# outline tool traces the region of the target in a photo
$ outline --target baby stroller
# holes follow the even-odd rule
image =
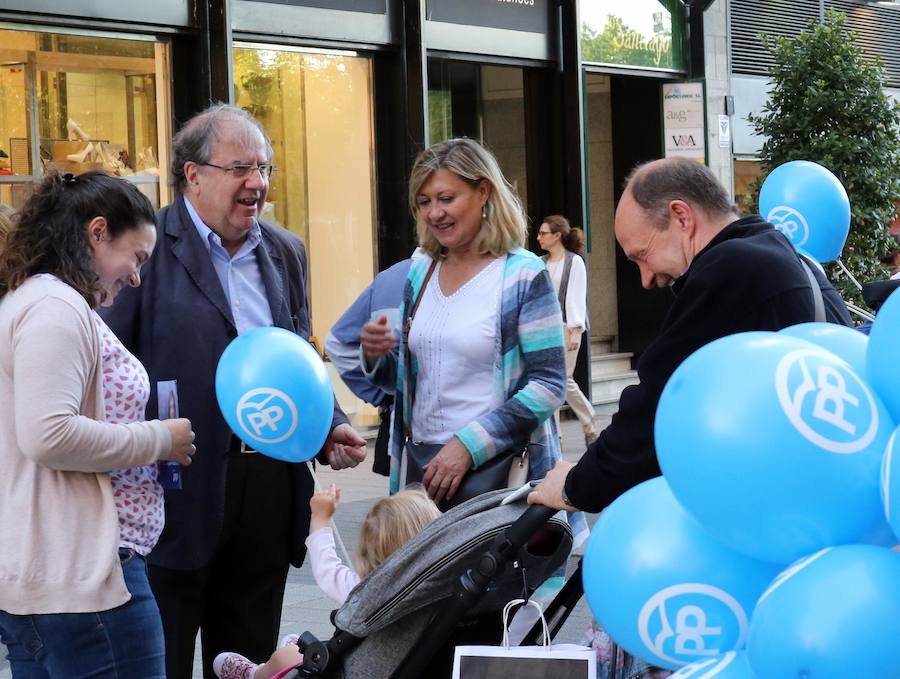
[[[331,615],[336,631],[329,641],[320,641],[307,631],[299,640],[305,663],[284,677],[331,677],[343,679],[410,679],[451,677],[453,648],[459,644],[499,644],[501,635],[499,612],[509,600],[532,594],[539,585],[565,563],[573,544],[570,526],[551,509],[526,505],[523,498],[509,504],[500,504],[513,490],[501,490],[476,497],[448,511],[383,563],[352,591],[347,601]],[[536,632],[535,628],[526,637],[527,643]]]

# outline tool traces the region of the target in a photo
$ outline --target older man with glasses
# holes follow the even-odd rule
[[[107,323],[146,367],[152,384],[148,417],[157,417],[160,400],[167,412],[191,419],[196,433],[196,463],[183,474],[182,487],[166,489],[166,524],[158,545],[149,558],[150,581],[161,610],[165,636],[168,679],[191,678],[196,635],[201,632],[204,678],[213,678],[212,661],[222,650],[232,650],[252,658],[267,658],[274,649],[279,629],[283,595],[289,564],[303,564],[313,482],[305,465],[273,460],[248,449],[233,435],[219,411],[214,388],[216,365],[225,347],[237,335],[260,326],[280,326],[307,338],[310,331],[305,288],[307,261],[304,244],[292,233],[260,219],[272,172],[272,146],[262,127],[249,113],[231,106],[217,104],[189,120],[173,140],[173,170],[180,196],[157,214],[158,243],[144,270],[143,287],[124,291],[106,316]],[[365,457],[365,444],[335,403],[331,432],[319,457],[335,468],[354,466]]]

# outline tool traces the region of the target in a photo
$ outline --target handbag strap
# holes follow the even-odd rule
[[[406,381],[408,396],[409,411],[406,418],[405,431],[406,440],[408,441],[412,439],[411,424],[411,419],[413,411],[414,391],[412,388],[412,378],[411,355],[409,348],[409,337],[413,320],[418,308],[426,288],[436,268],[438,262],[437,259],[433,259],[415,299],[409,315],[402,330],[403,338]]]
[[[818,282],[803,255],[799,255],[799,260],[809,281],[813,298],[814,306],[814,320],[817,322],[826,322],[827,319],[825,311],[823,297]]]

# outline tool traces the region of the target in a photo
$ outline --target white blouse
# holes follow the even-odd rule
[[[424,291],[412,325],[409,340],[411,352],[417,363],[416,385],[411,428],[414,441],[445,444],[458,432],[475,420],[499,406],[494,389],[493,373],[500,339],[498,318],[500,306],[503,269],[506,257],[493,261],[450,296],[445,296],[440,288],[439,279],[441,264],[437,266]]]
[[[577,255],[573,258],[566,296],[566,327],[586,329],[586,269],[583,258]],[[546,264],[555,290],[558,295],[565,261],[565,257],[555,262],[548,260]]]

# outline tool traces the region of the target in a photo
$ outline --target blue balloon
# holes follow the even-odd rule
[[[900,677],[900,555],[880,547],[865,545],[845,545],[823,550],[793,565],[779,576],[760,599],[753,613],[747,650],[751,667],[758,676],[768,679],[794,679],[798,677],[821,679],[846,679],[850,677]]]
[[[760,190],[759,203],[761,214],[778,229],[784,233],[796,248],[804,250],[819,262],[827,262],[839,258],[849,232],[851,213],[848,196],[840,181],[828,170],[819,164],[808,161],[791,161],[776,168],[766,178]]]
[[[249,446],[273,458],[293,462],[302,462],[313,458],[322,447],[330,431],[333,412],[333,391],[325,366],[315,349],[296,334],[280,328],[260,327],[240,335],[227,346],[218,363],[215,384],[219,406],[232,431]]]
[[[898,352],[900,344],[900,288],[891,294],[880,308],[870,331],[867,357],[866,374],[868,381],[884,403],[896,422],[900,423],[900,362]]]
[[[596,619],[616,642],[632,654],[658,665],[672,669],[708,656],[742,648],[745,644],[749,614],[758,598],[779,569],[774,565],[749,558],[726,547],[706,532],[676,501],[664,479],[659,477],[634,487],[616,500],[600,515],[591,533],[583,563],[583,583],[587,601]]]
[[[757,679],[751,669],[745,651],[731,651],[721,655],[685,666],[670,676],[670,679]]]
[[[864,333],[849,327],[833,323],[817,322],[810,322],[795,325],[781,330],[780,333],[806,340],[818,345],[830,351],[847,362],[859,376],[864,377],[866,373],[866,357],[868,346],[868,338]]]
[[[662,392],[656,415],[655,440],[660,465],[677,499],[711,533],[731,547],[756,558],[786,564],[826,546],[878,539],[888,529],[880,501],[879,480],[882,453],[894,426],[877,397],[845,361],[817,345],[782,333],[752,332],[726,336],[699,349],[677,368]]]
[[[886,516],[896,538],[900,540],[900,427],[892,435],[887,444],[882,462],[881,475],[881,496]],[[898,459],[894,460],[895,455]]]

